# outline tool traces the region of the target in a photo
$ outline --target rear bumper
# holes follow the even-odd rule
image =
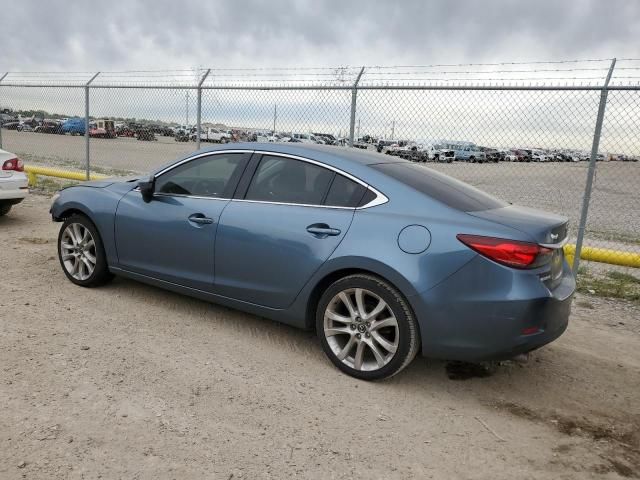
[[[478,256],[453,275],[431,290],[409,298],[420,323],[422,342],[422,352],[425,356],[449,360],[478,361],[505,359],[534,350],[555,340],[566,330],[570,313],[572,297],[575,290],[575,280],[566,262],[561,282],[550,292],[535,273],[502,267]]]
[[[18,203],[28,196],[28,183],[27,176],[21,172],[11,172],[9,177],[0,177],[0,200],[4,203]]]

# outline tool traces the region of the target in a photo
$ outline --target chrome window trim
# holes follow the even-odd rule
[[[156,193],[154,192],[153,196],[168,197],[177,197],[197,199],[211,200],[215,200],[228,201],[232,199],[227,198],[208,196],[203,196],[183,194],[179,194],[161,193],[163,192]]]
[[[389,201],[388,197],[371,185],[348,173],[336,167],[314,160],[308,158],[286,153],[258,150],[238,149],[232,149],[228,150],[209,151],[186,158],[174,164],[167,167],[153,175],[154,180],[179,166],[196,159],[208,156],[232,153],[254,153],[264,155],[275,156],[297,160],[313,164],[317,166],[331,170],[361,185],[375,194],[375,198],[366,204],[358,207],[347,207],[324,205],[302,204],[283,202],[276,202],[253,200],[212,197],[178,194],[154,193],[154,196],[174,196],[188,198],[231,201],[238,201],[252,203],[257,203],[281,205],[339,209],[350,210],[360,210],[384,204]],[[139,187],[133,190],[139,191]]]
[[[309,207],[316,208],[326,208],[331,209],[350,210],[354,210],[358,208],[354,207],[350,207],[336,206],[325,205],[305,204],[282,202],[267,201],[257,200],[235,199],[230,200],[233,202],[255,203],[260,204],[269,204],[287,206]]]
[[[376,206],[381,205],[389,201],[388,197],[369,184],[354,176],[338,168],[325,163],[299,156],[285,153],[256,150],[254,153],[263,155],[276,156],[297,160],[313,164],[317,166],[331,170],[361,185],[367,189],[372,191],[376,196],[373,200],[363,206],[355,207],[346,207],[323,205],[318,205],[300,204],[284,202],[276,202],[238,199],[232,199],[248,202],[273,204],[284,205],[291,205],[311,207],[332,208],[352,210],[359,210]]]
[[[153,178],[156,179],[160,176],[183,164],[196,159],[208,156],[233,153],[253,153],[253,150],[240,149],[236,150],[226,150],[212,151],[206,152],[189,157],[186,158],[176,163],[165,168],[157,173],[153,174]]]
[[[171,197],[190,198],[194,199],[213,200],[229,201],[232,199],[228,198],[205,196],[201,196],[185,194],[174,194],[158,192],[154,192],[153,195],[155,197]],[[132,191],[140,192],[140,188],[136,186]]]

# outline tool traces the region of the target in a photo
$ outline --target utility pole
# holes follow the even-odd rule
[[[187,90],[186,93],[186,128],[189,129],[189,90]]]
[[[359,119],[358,118],[357,134],[357,138],[359,141],[361,132],[360,130],[361,124],[361,120]]]
[[[391,138],[389,139],[394,140],[395,138],[395,120],[392,121],[391,132]]]
[[[277,104],[274,104],[274,108],[273,125],[273,135],[277,134],[276,133],[276,129],[277,111]]]
[[[356,112],[357,88],[364,71],[364,67],[362,67],[352,87],[351,113],[350,118],[349,141],[349,147],[353,147],[354,139],[355,122]]]

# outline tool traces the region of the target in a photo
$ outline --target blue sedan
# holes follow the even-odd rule
[[[505,359],[539,348],[560,336],[567,327],[575,281],[561,250],[567,238],[567,218],[532,209],[510,205],[466,184],[418,164],[367,151],[324,146],[242,143],[201,150],[154,171],[148,179],[106,179],[66,188],[57,194],[50,211],[54,220],[62,223],[58,241],[59,258],[64,273],[72,283],[86,288],[101,285],[118,275],[259,315],[302,328],[315,328],[328,358],[342,371],[360,379],[375,380],[395,375],[410,363],[418,352],[430,357],[467,361]]]

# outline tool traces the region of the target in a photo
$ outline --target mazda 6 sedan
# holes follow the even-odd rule
[[[145,179],[111,179],[89,182],[64,189],[56,195],[50,212],[54,220],[62,223],[57,242],[61,268],[72,283],[86,287],[98,286],[118,275],[269,318],[301,328],[315,328],[327,357],[343,372],[366,381],[390,377],[405,368],[419,352],[428,357],[467,361],[503,359],[526,353],[556,339],[566,330],[575,283],[561,250],[567,238],[567,219],[537,210],[510,205],[460,181],[417,164],[386,155],[360,150],[315,145],[240,143],[201,150],[160,168]]]

